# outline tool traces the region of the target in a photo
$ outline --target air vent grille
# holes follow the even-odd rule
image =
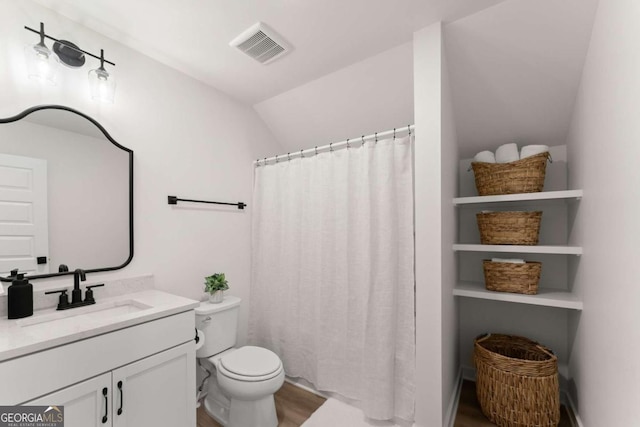
[[[262,23],[258,23],[253,26],[244,32],[230,43],[231,46],[234,46],[249,56],[261,63],[265,64],[274,60],[282,56],[292,49],[286,42],[272,30]]]

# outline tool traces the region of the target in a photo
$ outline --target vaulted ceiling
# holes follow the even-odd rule
[[[511,0],[445,26],[445,44],[458,140],[462,156],[469,157],[482,150],[492,150],[504,143],[563,145],[570,125],[575,100],[589,43],[598,0]]]
[[[477,151],[495,148],[504,142],[563,144],[569,126],[598,0],[348,0],[240,0],[167,0],[34,0],[39,3],[83,25],[144,53],[249,105],[255,105],[264,120],[285,146],[299,148],[301,137],[291,129],[310,132],[309,120],[322,118],[315,128],[335,128],[335,121],[348,114],[354,129],[340,125],[334,134],[318,133],[321,144],[394,125],[380,122],[379,115],[370,113],[372,124],[358,116],[348,104],[332,115],[318,111],[317,100],[300,98],[316,80],[412,40],[413,32],[437,21],[445,21],[445,45],[457,133],[462,156],[471,156]],[[265,22],[293,45],[293,52],[267,65],[262,65],[228,45],[231,40],[258,21]],[[388,91],[404,117],[411,115],[413,100],[407,91]],[[288,96],[297,100],[288,111],[277,103]],[[353,93],[358,93],[359,82],[353,82]]]
[[[35,0],[40,4],[113,39],[121,42],[251,105],[276,95],[385,50],[411,40],[414,31],[439,20],[452,21],[499,3],[505,0],[313,0],[161,0]],[[262,65],[228,45],[230,41],[259,20],[265,22],[293,45],[293,52],[268,65]]]

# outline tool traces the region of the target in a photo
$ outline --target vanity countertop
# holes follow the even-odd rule
[[[103,298],[93,305],[66,310],[58,311],[54,308],[35,311],[33,316],[21,319],[0,318],[0,362],[13,358],[121,329],[193,309],[199,305],[198,301],[155,290],[146,290],[141,292],[131,293],[109,298]]]

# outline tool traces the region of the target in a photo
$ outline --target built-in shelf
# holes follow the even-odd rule
[[[563,246],[559,245],[547,246],[534,245],[530,246],[524,245],[493,245],[471,244],[453,244],[453,251],[483,252],[516,253],[550,254],[557,254],[582,255],[582,247],[572,246]]]
[[[454,205],[480,204],[489,203],[511,202],[543,200],[570,199],[581,199],[583,195],[583,190],[566,190],[562,191],[555,191],[527,193],[487,196],[479,196],[454,198],[453,201]]]
[[[486,289],[482,283],[477,283],[461,282],[454,288],[453,292],[454,296],[500,301],[518,303],[578,310],[583,310],[583,304],[581,300],[572,293],[547,289],[538,289],[538,294],[534,295],[527,295],[514,293],[490,291]]]

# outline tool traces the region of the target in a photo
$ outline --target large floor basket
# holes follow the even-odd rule
[[[483,414],[491,421],[501,427],[544,427],[557,426],[560,419],[560,411],[557,357],[548,349],[535,342],[523,337],[498,334],[487,334],[477,337],[474,344],[474,360],[477,371],[476,390]]]

